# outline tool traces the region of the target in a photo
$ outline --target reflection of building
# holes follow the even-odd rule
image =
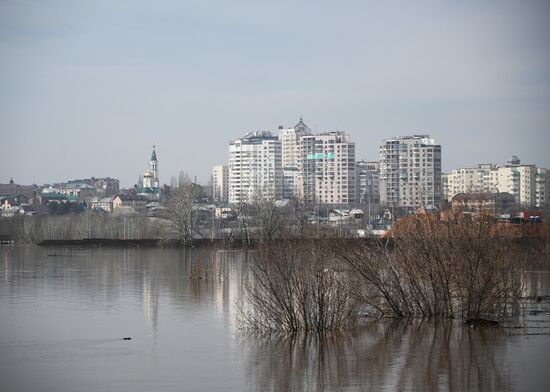
[[[430,209],[439,207],[441,196],[441,146],[436,144],[434,140],[427,135],[412,135],[384,140],[380,148],[380,199],[382,204],[409,208],[424,207]]]

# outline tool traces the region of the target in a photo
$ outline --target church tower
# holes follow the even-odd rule
[[[155,188],[159,188],[159,179],[158,166],[158,162],[156,154],[155,145],[153,145],[153,151],[151,157],[151,159],[149,165],[149,170],[153,175],[153,180],[152,187]]]
[[[156,154],[156,147],[157,146],[153,145],[153,150],[149,164],[148,170],[145,171],[142,182],[141,189],[139,189],[138,194],[142,194],[148,196],[152,194],[156,195],[156,197],[160,197],[160,185],[158,167],[158,160]]]

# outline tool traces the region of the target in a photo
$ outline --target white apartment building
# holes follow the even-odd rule
[[[212,175],[213,197],[214,201],[220,203],[227,203],[229,196],[229,169],[227,165],[217,165],[213,167]]]
[[[315,152],[312,154],[307,154],[305,159],[314,162],[315,170],[315,186],[316,202],[323,204],[348,204],[355,203],[355,144],[345,132],[328,132],[319,134],[315,136]]]
[[[445,200],[450,201],[455,194],[462,193],[486,193],[496,191],[495,187],[491,185],[491,171],[497,167],[492,164],[479,164],[477,167],[456,169],[450,172],[445,174],[446,182],[442,187]]]
[[[442,192],[441,185],[441,146],[436,144],[434,140],[427,135],[413,135],[384,140],[380,148],[380,194],[381,204],[410,208],[425,207],[430,209],[439,207]]]
[[[546,206],[547,201],[546,192],[546,181],[548,169],[544,168],[537,168],[536,178],[535,180],[536,186],[535,203],[537,207],[542,207]]]
[[[285,199],[290,199],[302,193],[299,172],[300,172],[301,142],[302,137],[312,134],[310,128],[304,123],[301,117],[299,122],[292,128],[279,127],[279,139],[281,143],[281,155],[283,175],[282,197]]]
[[[516,202],[522,206],[535,206],[536,192],[536,179],[537,169],[535,165],[517,165],[509,166],[496,168],[497,175],[492,177],[497,179],[494,185],[499,192],[507,192],[511,194],[516,198]]]
[[[242,138],[229,142],[229,204],[251,203],[257,198],[276,200],[282,198],[282,176],[281,153],[281,144],[278,138],[269,132],[252,132]]]
[[[546,202],[546,169],[542,168],[538,168],[534,165],[522,165],[516,156],[512,156],[504,166],[498,166],[491,164],[481,164],[474,168],[468,168],[456,169],[448,174],[448,182],[446,188],[442,191],[449,201],[455,195],[459,193],[482,193],[507,192],[513,195],[520,206],[527,207],[543,207]]]
[[[297,196],[301,198],[306,203],[311,204],[317,202],[316,191],[316,167],[315,163],[316,139],[315,135],[307,135],[300,138],[299,149],[299,160],[298,165],[299,169],[297,177]]]

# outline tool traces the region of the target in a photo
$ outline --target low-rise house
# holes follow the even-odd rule
[[[349,221],[362,219],[364,215],[363,211],[359,209],[334,209],[330,210],[328,219],[330,223],[335,223],[345,221]]]
[[[4,196],[17,195],[22,195],[26,197],[29,201],[39,192],[39,187],[35,185],[24,185],[16,184],[11,178],[8,184],[0,184],[0,195]]]
[[[485,213],[497,216],[497,215],[511,213],[516,207],[516,201],[515,196],[507,192],[502,192],[498,193],[459,193],[452,197],[452,208],[453,212],[478,213]]]
[[[131,207],[137,212],[145,212],[147,204],[151,201],[146,197],[141,195],[131,194],[119,194],[113,198],[112,205],[113,211],[121,207]]]
[[[94,187],[87,184],[79,183],[65,183],[61,184],[56,184],[43,189],[40,193],[39,196],[41,200],[41,204],[45,204],[44,201],[53,201],[57,196],[62,196],[57,199],[61,201],[81,202],[88,198],[96,195],[96,190]]]
[[[29,200],[25,195],[21,194],[16,194],[18,195],[8,195],[0,196],[0,209],[4,210],[8,210],[12,207],[16,207],[21,205],[22,204],[28,204]]]
[[[106,212],[112,212],[113,210],[113,198],[111,197],[107,197],[103,198],[97,198],[97,200],[91,200],[89,203],[90,208],[95,211],[96,210],[102,210]]]
[[[35,215],[36,213],[35,207],[29,204],[22,204],[19,208],[18,212],[19,214],[28,215]]]

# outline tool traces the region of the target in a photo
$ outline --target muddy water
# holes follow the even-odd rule
[[[545,298],[539,303],[531,301],[526,304],[526,315],[498,329],[472,329],[455,322],[384,321],[371,323],[355,331],[338,335],[259,338],[240,334],[236,326],[236,309],[250,256],[242,252],[160,249],[139,250],[101,249],[47,249],[28,246],[24,247],[0,247],[0,391],[240,391],[245,390],[302,391],[372,391],[415,390],[550,391],[550,301]],[[526,296],[550,296],[550,271],[539,270],[525,273]]]

